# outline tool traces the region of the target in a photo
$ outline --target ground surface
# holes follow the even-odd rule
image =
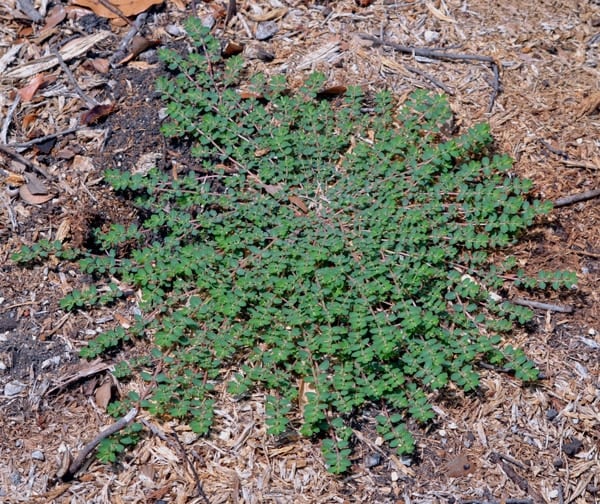
[[[46,14],[34,25],[8,0],[0,8],[0,114],[4,126],[0,143],[12,145],[72,128],[87,107],[81,95],[117,106],[107,117],[88,128],[57,136],[51,144],[20,147],[21,154],[51,175],[36,192],[54,196],[38,206],[29,194],[9,192],[20,180],[4,181],[0,224],[0,384],[0,502],[80,503],[161,502],[262,503],[389,502],[422,503],[479,502],[600,503],[600,248],[600,207],[598,198],[557,208],[511,251],[528,271],[566,267],[576,271],[580,282],[576,291],[540,301],[574,307],[573,313],[538,310],[535,327],[514,334],[512,343],[523,347],[540,366],[546,378],[528,389],[508,375],[484,370],[481,391],[472,397],[450,390],[436,401],[437,422],[426,430],[412,427],[419,445],[416,458],[401,461],[378,442],[367,411],[359,423],[355,459],[351,473],[342,478],[326,474],[318,447],[300,439],[274,440],[264,433],[260,394],[236,403],[223,394],[213,435],[197,440],[185,426],[162,424],[141,413],[149,428],[145,441],[113,467],[91,460],[72,482],[55,477],[69,451],[74,455],[111,421],[102,408],[110,384],[113,396],[124,388],[109,373],[117,357],[90,363],[77,362],[77,351],[96,333],[133,318],[135,302],[91,313],[63,313],[57,304],[64,294],[88,281],[74,266],[51,259],[26,270],[12,263],[9,256],[22,244],[57,238],[86,247],[92,228],[135,219],[133,208],[102,184],[102,170],[110,166],[133,170],[148,162],[170,169],[189,162],[185,153],[164,143],[158,134],[160,102],[152,87],[160,68],[152,50],[122,65],[102,67],[114,55],[130,27],[118,27],[66,2],[43,2],[43,6],[64,8],[64,19]],[[458,127],[489,120],[499,149],[515,157],[515,173],[533,179],[537,195],[551,200],[600,188],[599,85],[600,5],[590,1],[375,1],[316,3],[244,0],[237,4],[237,13],[225,28],[226,4],[197,2],[197,12],[222,39],[243,44],[248,67],[270,73],[285,71],[293,87],[312,70],[326,71],[331,85],[358,84],[374,89],[390,87],[400,99],[417,86],[449,91]],[[38,71],[51,79],[33,96],[19,95],[32,78],[10,74],[70,40],[102,34],[106,36],[66,62],[82,90],[80,95],[60,65]],[[487,112],[493,92],[493,73],[484,63],[417,58],[360,38],[362,32],[399,44],[493,57],[499,64],[502,91]],[[192,3],[178,0],[151,10],[141,33],[170,47],[185,47],[179,36],[182,20],[192,12]],[[3,176],[32,171],[3,154],[0,159]],[[254,36],[260,21],[272,21],[279,30],[272,38],[260,41]]]

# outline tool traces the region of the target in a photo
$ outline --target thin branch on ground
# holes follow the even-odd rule
[[[148,14],[144,12],[138,15],[135,20],[131,26],[131,28],[122,40],[117,50],[113,54],[109,61],[111,66],[115,66],[118,62],[124,59],[127,55],[128,51],[128,47],[133,39],[136,35],[142,28],[146,21]]]
[[[100,433],[82,449],[70,466],[66,474],[62,476],[62,480],[72,478],[81,468],[92,451],[99,445],[101,441],[121,430],[133,421],[138,412],[138,408],[132,408],[125,416]]]
[[[43,168],[33,163],[7,145],[3,144],[0,144],[0,151],[22,164],[31,170],[33,170],[44,176],[45,178],[49,179],[53,178]]]
[[[572,160],[566,159],[560,159],[561,163],[567,166],[587,169],[592,170],[600,170],[600,167],[594,164],[583,161]]]
[[[600,196],[600,189],[595,189],[572,195],[563,197],[558,199],[553,202],[554,206],[557,207],[567,206],[576,203],[589,200]]]
[[[63,136],[73,133],[86,128],[85,126],[75,126],[75,127],[38,137],[26,142],[9,144],[5,147],[24,150],[28,148],[51,139],[57,138]]]
[[[476,500],[467,499],[469,500],[461,500],[459,504],[534,504],[533,499],[526,498],[524,499],[507,499],[500,501],[493,501],[487,500],[483,501],[475,499]]]
[[[573,313],[573,307],[564,305],[559,305],[540,302],[525,299],[521,298],[516,298],[511,301],[515,304],[532,308],[545,310],[563,313]]]
[[[236,0],[229,0],[228,3],[227,11],[224,23],[226,27],[227,26],[231,20],[237,13],[237,9]]]
[[[20,94],[17,93],[10,107],[3,123],[2,129],[0,132],[0,142],[7,144],[8,132],[14,113],[20,102],[21,98]]]
[[[574,250],[575,253],[579,255],[582,255],[594,258],[600,258],[600,253],[595,253],[582,250]]]
[[[131,26],[133,23],[128,17],[126,17],[120,9],[114,5],[105,0],[98,0],[99,3],[104,7],[110,11],[121,19],[126,23]]]
[[[141,423],[147,427],[151,432],[165,442],[172,445],[174,444],[170,437],[175,439],[178,449],[188,464],[194,477],[198,494],[207,504],[211,504],[204,491],[202,483],[196,470],[192,462],[187,455],[187,453],[184,448],[175,431],[174,431],[169,434],[164,433],[160,428],[144,419],[141,419]]]
[[[435,86],[438,87],[448,94],[452,96],[455,94],[453,90],[444,84],[439,81],[429,74],[421,70],[414,67],[408,65],[404,65],[407,70],[423,77],[429,81]]]
[[[91,108],[99,104],[96,100],[86,95],[78,83],[70,69],[62,57],[58,49],[54,48],[51,52],[57,59],[58,63],[61,68],[65,73],[68,79],[81,99],[85,102],[87,106]]]
[[[563,160],[565,160],[568,158],[568,154],[564,151],[561,150],[554,147],[546,141],[542,139],[538,139],[539,143],[548,151],[558,156]]]
[[[492,57],[481,55],[448,52],[443,50],[412,46],[406,46],[387,41],[381,38],[364,33],[358,35],[363,39],[372,41],[376,44],[392,48],[396,51],[421,57],[442,60],[475,62],[480,62],[488,64],[492,70],[494,79],[492,83],[492,93],[487,111],[491,112],[496,99],[501,90],[498,65]]]

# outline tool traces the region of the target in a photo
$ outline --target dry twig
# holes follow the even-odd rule
[[[76,458],[70,465],[66,474],[62,476],[62,480],[72,478],[82,467],[86,459],[90,454],[100,443],[104,439],[114,434],[132,422],[138,412],[137,408],[132,408],[125,416],[100,433],[82,449]]]
[[[423,77],[428,80],[437,87],[438,87],[448,94],[452,96],[455,94],[453,90],[444,84],[439,81],[429,74],[409,65],[404,65],[407,70]]]
[[[0,135],[0,142],[7,144],[8,132],[9,128],[12,121],[12,117],[21,100],[20,94],[17,93],[9,109],[4,121]]]
[[[0,152],[4,153],[25,166],[30,169],[36,171],[45,177],[45,178],[50,179],[51,177],[43,168],[33,163],[23,156],[15,151],[7,145],[0,144]]]
[[[141,29],[146,21],[148,14],[144,12],[139,14],[130,29],[121,42],[117,50],[113,54],[109,61],[110,61],[111,66],[115,66],[119,62],[123,60],[126,56],[128,51],[128,47],[131,42],[136,35]]]
[[[600,167],[594,164],[585,162],[586,161],[579,161],[564,159],[560,159],[561,163],[566,165],[566,166],[582,168],[592,170],[600,170]]]
[[[46,141],[52,139],[67,135],[78,131],[85,128],[81,126],[78,126],[71,128],[39,137],[38,137],[26,142],[10,144],[4,147],[20,150],[24,150],[35,145]]]
[[[363,39],[372,41],[377,45],[389,47],[396,51],[421,57],[441,60],[460,61],[473,61],[482,62],[488,64],[493,72],[494,79],[492,83],[492,93],[487,111],[491,112],[496,98],[500,92],[499,68],[497,63],[492,57],[479,55],[447,52],[443,50],[412,46],[406,46],[383,40],[382,38],[377,37],[364,33],[358,35]]]
[[[79,85],[73,74],[59,52],[55,47],[51,52],[57,59],[58,63],[61,68],[65,73],[68,79],[71,83],[75,89],[76,93],[80,96],[87,106],[91,108],[99,104],[95,99],[94,99],[86,95]]]
[[[563,197],[556,200],[553,203],[555,207],[561,207],[595,198],[600,196],[600,189],[594,189],[596,190],[585,191],[585,192]]]
[[[573,307],[553,304],[544,303],[531,300],[527,300],[522,298],[516,298],[511,301],[515,304],[532,308],[545,310],[563,313],[573,313]]]
[[[187,455],[184,447],[175,431],[173,431],[169,434],[167,434],[158,427],[144,419],[141,419],[141,423],[145,425],[152,433],[168,444],[172,445],[176,444],[169,438],[172,437],[175,439],[177,447],[190,468],[195,481],[198,494],[206,504],[211,504],[204,490],[202,483],[196,470],[192,462]]]

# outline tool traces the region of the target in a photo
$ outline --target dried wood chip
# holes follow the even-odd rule
[[[21,65],[3,74],[0,78],[0,82],[3,82],[15,79],[23,79],[50,69],[59,64],[58,58],[52,54]],[[106,31],[101,31],[91,35],[78,38],[69,42],[62,47],[59,52],[63,60],[67,61],[83,54],[95,45],[110,36],[112,32]]]
[[[330,64],[333,64],[341,58],[341,42],[338,40],[334,40],[330,42],[320,45],[319,48],[310,53],[303,58],[296,68],[299,70],[304,70],[309,69],[319,62],[326,62]]]
[[[578,114],[580,118],[585,115],[589,115],[593,113],[597,110],[600,105],[600,91],[593,93],[588,97],[582,101],[579,107]]]
[[[5,54],[0,58],[0,73],[3,73],[7,66],[12,62],[23,45],[24,44],[15,44],[7,50]]]
[[[277,8],[258,15],[248,14],[248,18],[256,22],[262,22],[269,21],[277,19],[281,19],[283,17],[288,13],[289,9],[284,7],[280,7],[282,8]]]

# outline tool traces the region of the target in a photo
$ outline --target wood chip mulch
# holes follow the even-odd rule
[[[573,308],[570,313],[538,308],[534,323],[512,335],[510,343],[521,347],[539,364],[545,378],[530,388],[499,370],[483,369],[480,391],[472,396],[451,388],[433,398],[438,418],[427,428],[410,425],[417,440],[417,456],[401,459],[383,445],[374,430],[374,417],[365,412],[357,421],[352,471],[338,478],[327,473],[318,444],[293,436],[279,440],[265,434],[262,394],[235,401],[222,391],[212,435],[199,439],[183,424],[160,422],[141,411],[136,418],[145,424],[145,440],[112,466],[89,459],[70,481],[58,478],[88,442],[114,421],[105,413],[105,401],[140,384],[122,384],[109,373],[119,356],[89,363],[77,361],[77,351],[98,332],[132,320],[137,307],[133,302],[91,312],[64,313],[57,303],[67,293],[91,281],[75,269],[49,262],[24,270],[9,259],[21,244],[56,238],[86,247],[92,228],[135,219],[135,211],[101,182],[104,168],[142,170],[149,162],[170,169],[187,160],[186,152],[175,152],[158,137],[160,103],[152,85],[160,70],[155,45],[185,48],[182,21],[194,12],[226,43],[241,46],[249,68],[271,74],[285,72],[291,86],[296,86],[313,70],[326,72],[329,86],[358,84],[373,90],[388,87],[401,99],[417,87],[448,93],[459,129],[481,121],[489,121],[499,149],[515,158],[514,173],[533,179],[536,195],[554,201],[600,189],[600,3],[593,1],[375,0],[311,3],[277,0],[228,2],[112,0],[126,15],[119,16],[106,0],[4,0],[0,9],[0,300],[0,503],[431,503],[600,504],[600,200],[597,196],[559,206],[510,251],[530,274],[543,269],[569,269],[578,273],[578,288],[532,301]],[[443,57],[440,53],[476,56],[472,58]]]

